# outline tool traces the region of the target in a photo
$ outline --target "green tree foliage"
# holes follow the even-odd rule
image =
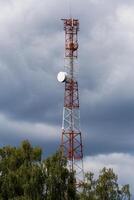
[[[37,147],[33,148],[31,146],[29,142],[24,140],[19,148],[8,146],[1,149],[0,150],[0,198],[4,200],[13,199],[31,199],[35,200],[42,199],[43,187],[44,175],[41,168],[38,164],[41,160],[41,149]]]
[[[87,173],[85,176],[85,182],[83,186],[84,189],[82,194],[80,195],[80,199],[83,200],[130,200],[130,194],[129,185],[125,185],[121,187],[119,187],[117,174],[114,173],[112,169],[108,169],[104,168],[100,171],[100,174],[97,180],[94,179],[94,174],[92,173]]]
[[[41,159],[41,155],[42,153],[40,148],[36,147],[33,148],[28,141],[23,141],[20,147],[16,148],[16,147],[7,146],[0,149],[0,200],[44,200],[42,199],[49,200],[71,200],[76,199],[76,195],[75,184],[74,174],[70,173],[66,167],[67,163],[66,159],[62,156],[60,152],[55,153],[55,154],[43,161]]]
[[[76,188],[75,174],[68,171],[67,166],[67,160],[62,155],[60,151],[55,153],[55,154],[44,160],[42,160],[42,150],[38,147],[32,147],[28,141],[23,141],[19,148],[8,146],[4,147],[0,149],[0,200],[130,200],[129,185],[124,185],[123,187],[119,187],[118,182],[117,183],[118,177],[114,173],[112,169],[108,169],[104,168],[100,173],[98,179],[95,179],[93,173],[87,173],[85,177],[85,181],[82,186],[83,191]]]
[[[63,157],[62,156],[61,152],[57,152],[57,153],[50,157],[44,161],[44,168],[46,173],[45,188],[45,199],[48,200],[56,200],[54,199],[63,200],[69,200],[76,199],[75,197],[76,193],[74,181],[74,174],[69,173],[69,172],[66,166],[67,166],[67,160]]]
[[[94,174],[90,172],[88,173],[86,173],[85,176],[85,182],[83,184],[83,191],[80,195],[80,200],[90,200],[88,199],[93,200],[94,200],[98,199],[96,197],[96,180],[94,180]]]

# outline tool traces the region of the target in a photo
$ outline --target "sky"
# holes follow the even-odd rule
[[[22,140],[27,139],[34,145],[42,146],[45,157],[50,155],[56,151],[60,145],[63,102],[64,86],[57,82],[57,73],[63,70],[64,64],[64,35],[63,24],[60,19],[71,17],[79,19],[80,23],[79,42],[79,84],[80,96],[81,128],[83,137],[84,151],[84,161],[85,171],[90,170],[96,173],[105,166],[112,167],[119,176],[119,180],[120,184],[130,183],[132,193],[134,193],[134,175],[133,171],[134,161],[134,59],[134,0],[73,0],[73,2],[69,0],[0,0],[0,104],[0,146],[11,145],[18,145]]]

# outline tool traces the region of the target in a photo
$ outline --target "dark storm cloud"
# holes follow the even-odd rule
[[[134,104],[133,102],[134,98],[133,85],[134,75],[133,67],[134,63],[133,56],[134,49],[133,47],[134,41],[133,34],[134,28],[133,24],[134,20],[133,11],[134,7],[131,6],[123,1],[121,2],[105,2],[105,6],[103,5],[100,9],[101,1],[97,6],[97,10],[95,8],[94,17],[97,16],[93,23],[90,20],[90,28],[87,24],[87,35],[85,35],[88,39],[82,38],[81,44],[80,57],[81,67],[80,71],[81,101],[81,109],[82,107],[81,117],[84,130],[86,134],[85,138],[88,138],[86,151],[89,153],[110,152],[116,151],[117,152],[129,152],[133,153],[133,133],[134,125],[133,127],[134,115]],[[110,4],[111,8],[107,5]],[[132,6],[132,0],[130,5]],[[108,8],[108,11],[104,11]]]
[[[80,25],[79,40],[80,44],[79,57],[80,71],[79,80],[81,103],[81,119],[82,129],[88,143],[85,152],[85,154],[103,152],[132,152],[133,141],[134,99],[133,87],[134,81],[134,72],[133,68],[134,64],[133,56],[134,48],[134,17],[133,13],[134,9],[134,5],[133,1],[121,1],[91,0],[89,1],[77,1],[77,9],[75,6],[76,1],[72,1],[72,14],[74,11],[74,17],[80,18]],[[0,9],[1,11],[0,24],[1,29],[0,34],[0,113],[10,122],[10,128],[5,127],[7,122],[3,122],[4,131],[1,124],[1,137],[6,144],[7,133],[11,134],[13,140],[22,140],[23,130],[11,125],[15,121],[17,126],[24,127],[25,133],[32,134],[27,138],[35,140],[31,129],[32,125],[41,124],[56,128],[61,126],[63,98],[63,92],[64,86],[57,83],[56,76],[59,70],[63,70],[64,61],[63,57],[64,39],[63,25],[60,19],[68,16],[69,10],[68,1],[59,1],[59,5],[54,1],[40,1],[32,0],[20,2],[16,0],[0,2]],[[48,133],[44,133],[44,141],[44,146],[48,138]],[[40,137],[37,130],[37,138]],[[38,143],[42,143],[40,138]],[[52,137],[53,142],[56,139]],[[43,135],[43,130],[40,134]],[[108,141],[115,141],[110,143]]]
[[[16,3],[14,7],[13,14],[16,16],[12,16],[12,6],[9,4],[7,7],[10,16],[11,13],[11,19],[8,19],[8,16],[5,16],[3,24],[5,30],[1,33],[0,48],[1,46],[0,57],[0,104],[1,112],[8,114],[8,115],[17,119],[33,121],[45,121],[49,122],[51,119],[51,122],[55,123],[56,116],[54,117],[55,114],[58,110],[59,99],[59,95],[57,95],[56,89],[57,83],[55,75],[55,68],[59,67],[60,63],[57,59],[58,55],[59,55],[60,35],[56,33],[54,38],[54,33],[53,25],[50,21],[46,23],[39,19],[34,21],[35,18],[39,16],[39,8],[37,8],[37,14],[35,11],[35,7],[32,11],[32,7],[23,10],[22,6]],[[22,9],[21,13],[16,13],[17,9]],[[28,14],[29,9],[31,12],[31,18]],[[55,105],[52,100],[55,95]],[[47,19],[44,17],[45,21]],[[56,39],[56,42],[53,41]],[[51,27],[49,30],[49,26]]]

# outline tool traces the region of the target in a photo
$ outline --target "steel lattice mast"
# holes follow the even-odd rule
[[[76,174],[76,180],[78,184],[83,181],[83,153],[82,138],[80,128],[80,121],[79,100],[78,86],[77,73],[77,67],[78,47],[78,41],[79,21],[76,19],[71,19],[63,19],[64,24],[65,36],[65,72],[60,72],[58,75],[58,80],[61,82],[65,82],[64,104],[63,113],[62,133],[61,148],[64,156],[67,158],[68,162],[68,167],[70,171],[71,172],[75,172]]]

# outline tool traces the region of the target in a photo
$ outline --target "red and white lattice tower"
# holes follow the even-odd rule
[[[64,68],[65,66],[64,72],[59,72],[59,73],[57,77],[59,82],[65,82],[64,104],[63,113],[62,133],[61,148],[64,155],[67,158],[68,162],[68,167],[70,171],[71,172],[75,172],[76,180],[76,181],[79,185],[83,180],[83,149],[81,132],[80,127],[80,117],[79,102],[78,83],[77,76],[78,68],[77,64],[78,50],[78,41],[79,21],[76,19],[69,18],[71,19],[63,19],[64,24],[65,36],[65,63]]]

